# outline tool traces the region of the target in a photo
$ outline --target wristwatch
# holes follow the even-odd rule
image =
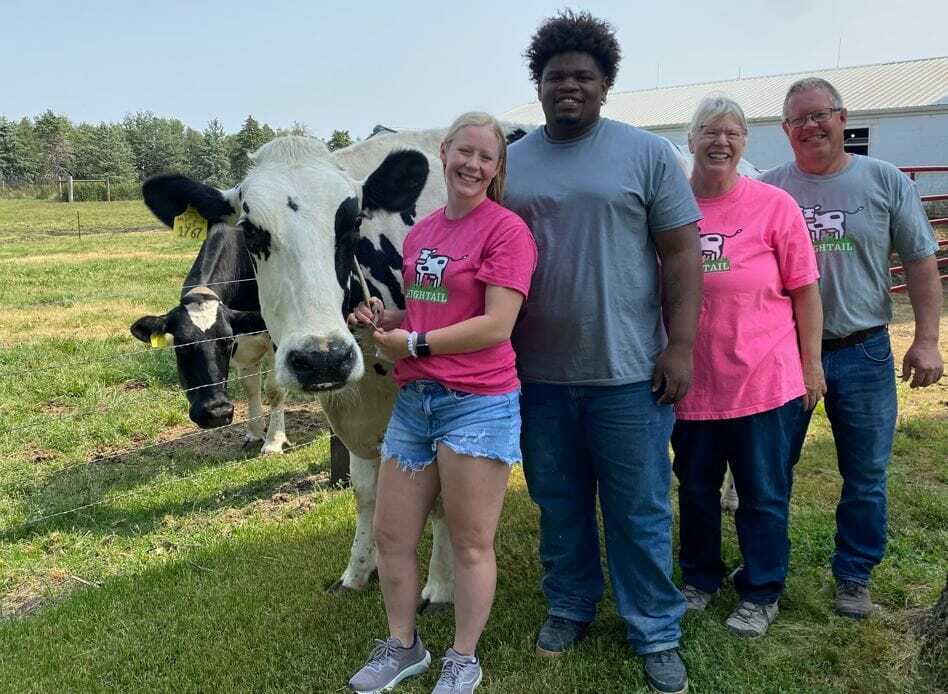
[[[418,333],[414,347],[415,347],[415,351],[418,357],[427,357],[431,356],[431,349],[427,341],[427,336],[425,332]]]

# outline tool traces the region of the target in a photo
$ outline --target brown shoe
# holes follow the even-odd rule
[[[835,610],[839,615],[853,619],[862,620],[879,609],[878,605],[872,603],[868,588],[863,585],[850,581],[838,581],[836,585]]]

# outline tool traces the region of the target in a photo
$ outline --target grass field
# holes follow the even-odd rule
[[[316,403],[301,398],[289,405],[288,436],[296,447],[284,456],[262,457],[242,449],[242,427],[200,433],[187,421],[185,397],[178,390],[172,356],[167,350],[151,350],[128,335],[128,325],[142,314],[163,312],[172,306],[197,247],[161,231],[141,203],[53,203],[0,200],[0,551],[0,692],[184,691],[339,692],[374,638],[385,633],[379,590],[339,597],[324,590],[344,568],[355,523],[352,492],[327,489],[328,433]],[[765,640],[749,641],[729,636],[722,623],[737,598],[729,588],[704,615],[686,617],[683,650],[695,692],[931,692],[938,688],[920,654],[913,624],[939,594],[948,568],[948,391],[944,384],[919,392],[899,385],[900,413],[890,477],[890,534],[888,556],[874,576],[874,597],[885,609],[863,624],[831,614],[832,583],[828,568],[834,533],[833,510],[840,487],[826,418],[817,413],[796,478],[792,514],[792,568],[779,619]],[[497,542],[499,571],[497,602],[480,649],[487,673],[482,692],[644,692],[640,664],[624,644],[624,629],[608,596],[586,643],[556,663],[534,658],[531,645],[544,614],[536,555],[536,513],[519,472],[513,476]],[[138,234],[42,235],[78,210],[103,229],[153,228]],[[426,618],[420,628],[434,655],[450,644],[451,616]],[[911,310],[900,299],[892,331],[898,364],[912,337]],[[725,553],[730,565],[740,561],[732,524],[726,521]],[[399,688],[408,693],[429,692],[433,675]],[[948,343],[948,321],[942,321],[943,349]]]

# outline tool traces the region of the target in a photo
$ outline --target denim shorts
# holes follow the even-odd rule
[[[521,462],[520,437],[521,423],[518,391],[500,395],[481,395],[452,390],[434,381],[421,380],[410,383],[400,388],[382,445],[381,456],[383,460],[393,459],[399,468],[409,471],[419,471],[435,461],[438,443],[442,443],[460,455],[498,460],[509,465]]]

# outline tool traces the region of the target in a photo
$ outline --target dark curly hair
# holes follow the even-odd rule
[[[617,75],[621,52],[613,27],[606,21],[594,17],[587,11],[575,13],[569,8],[544,21],[533,36],[524,56],[528,62],[532,80],[539,85],[546,64],[555,55],[571,51],[582,52],[591,55],[603,73],[607,87],[611,88]]]

